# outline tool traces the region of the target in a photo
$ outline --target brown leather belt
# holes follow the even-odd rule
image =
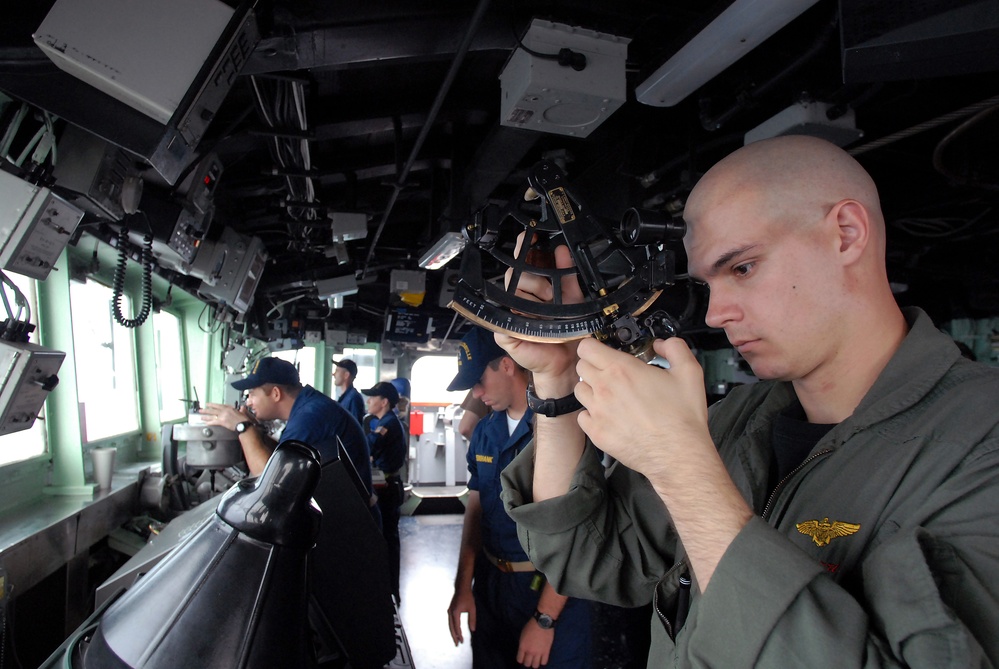
[[[533,564],[529,561],[511,562],[495,556],[483,549],[483,553],[488,560],[501,571],[506,573],[523,572],[531,572],[535,571]]]

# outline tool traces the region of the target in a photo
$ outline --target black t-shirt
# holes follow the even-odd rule
[[[770,469],[769,487],[771,492],[779,483],[786,476],[804,461],[817,443],[836,424],[815,424],[808,422],[801,404],[796,402],[777,415],[772,428],[772,440],[773,456]]]

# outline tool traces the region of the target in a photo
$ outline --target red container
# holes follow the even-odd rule
[[[410,435],[421,436],[424,431],[424,416],[423,412],[416,410],[411,410],[409,418],[409,431]]]

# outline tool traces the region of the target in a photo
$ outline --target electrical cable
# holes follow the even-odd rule
[[[22,103],[8,125],[0,142],[0,156],[9,159],[8,153],[23,120],[29,111],[29,107],[26,103]]]
[[[303,293],[280,302],[273,305],[271,309],[266,313],[265,318],[269,318],[272,314],[281,309],[285,305],[303,298],[307,295]]]
[[[214,314],[215,308],[206,301],[204,306],[198,317],[198,327],[203,333],[210,334],[215,334],[223,327],[223,323],[212,315],[212,317],[215,321],[215,325],[202,325],[202,319],[209,311],[210,308]]]
[[[998,184],[988,184],[970,174],[959,173],[956,169],[952,169],[946,162],[946,152],[954,143],[968,131],[987,120],[989,116],[999,111],[999,105],[983,109],[948,133],[936,146],[933,153],[933,166],[941,174],[951,180],[954,184],[965,185],[972,185],[995,190]]]
[[[913,236],[918,237],[932,239],[948,238],[955,239],[970,239],[974,236],[964,234],[978,226],[987,217],[991,215],[993,210],[991,207],[987,207],[980,213],[968,219],[948,218],[927,218],[913,217],[892,221],[891,225]]]
[[[2,272],[0,272],[0,281],[10,287],[14,294],[15,298],[15,303],[18,307],[18,311],[16,315],[17,320],[25,322],[30,322],[31,316],[31,312],[30,303],[17,285]],[[22,315],[26,312],[26,316],[22,320]],[[6,297],[5,302],[6,305]]]
[[[539,52],[528,47],[524,44],[519,34],[512,23],[510,27],[518,46],[528,54],[537,58],[556,61],[560,65],[564,67],[572,67],[573,70],[578,71],[584,70],[587,64],[587,60],[584,54],[566,47],[561,49],[556,53],[547,53]]]
[[[0,298],[7,313],[8,318],[0,332],[0,338],[9,341],[18,341],[27,342],[29,334],[33,328],[30,322],[31,316],[31,310],[30,303],[16,284],[0,270]],[[18,308],[16,314],[12,311],[4,286],[9,287],[14,295],[16,304]]]
[[[949,122],[972,115],[999,104],[999,96],[992,97],[918,124],[881,138],[847,150],[848,154],[855,157],[862,154],[934,128]]]
[[[205,302],[203,307],[198,317],[197,322],[199,329],[204,333],[210,333],[210,330],[206,330],[204,326],[202,326],[202,318],[208,310],[209,306],[208,302]]]
[[[297,80],[278,79],[274,80],[251,76],[251,83],[256,107],[266,125],[277,130],[292,129],[298,131],[295,136],[273,136],[269,148],[273,159],[283,172],[300,171],[304,176],[284,174],[285,188],[287,192],[286,201],[311,203],[316,202],[314,181],[307,173],[312,170],[308,138],[300,136],[302,132],[308,130],[303,83]],[[320,213],[313,207],[300,207],[285,202],[284,208],[292,219],[317,220]],[[285,231],[295,237],[296,231],[290,229]],[[300,231],[306,238],[308,231]],[[270,95],[270,100],[265,99],[265,94]]]
[[[837,12],[827,23],[816,37],[811,47],[775,75],[762,83],[754,86],[737,97],[736,102],[722,113],[711,118],[703,109],[700,115],[700,121],[703,128],[712,132],[718,130],[739,112],[752,107],[758,100],[820,53],[838,33],[839,20]]]
[[[25,147],[21,154],[14,163],[17,167],[21,167],[24,161],[34,148],[41,138],[47,131],[46,127],[44,125],[37,130],[35,134]]]
[[[3,305],[8,317],[8,320],[13,320],[14,318],[6,293],[7,292],[0,287],[0,299],[2,299]],[[6,279],[5,275],[3,279]]]
[[[53,138],[50,149],[51,153],[51,163],[53,167],[57,164],[57,141],[55,141],[55,129],[52,115],[47,110],[44,114],[45,124]]]
[[[128,243],[128,229],[123,224],[118,235],[118,259],[113,279],[113,306],[114,318],[119,325],[130,329],[139,327],[144,323],[150,314],[152,303],[152,267],[153,259],[152,250],[153,237],[150,232],[145,236],[140,258],[142,269],[142,299],[139,313],[135,318],[125,319],[122,313],[121,300],[124,293],[125,278],[127,267],[128,255],[126,247]]]

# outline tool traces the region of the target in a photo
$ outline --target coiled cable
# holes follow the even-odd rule
[[[151,233],[144,237],[140,258],[142,269],[142,300],[139,313],[135,318],[127,319],[122,315],[121,300],[124,291],[124,287],[128,256],[126,248],[128,241],[128,229],[123,226],[120,230],[118,236],[118,248],[119,254],[113,280],[113,311],[116,322],[120,325],[127,328],[136,328],[142,325],[148,317],[152,307],[152,247],[153,237]]]

